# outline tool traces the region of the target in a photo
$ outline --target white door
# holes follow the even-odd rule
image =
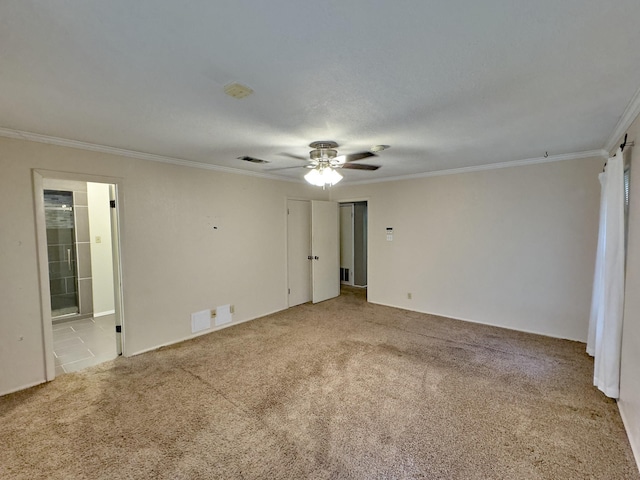
[[[339,264],[340,256],[339,233],[339,218],[338,203],[323,201],[311,201],[312,216],[312,223],[311,228],[313,265],[312,270],[312,294],[313,303],[319,302],[336,297],[340,294]]]
[[[311,292],[311,266],[312,262],[309,258],[311,254],[311,201],[287,200],[287,234],[288,256],[287,260],[288,270],[288,295],[290,307],[308,302],[312,299]]]
[[[354,285],[354,272],[355,274],[354,261],[354,204],[342,204],[340,207],[340,280],[342,284]]]

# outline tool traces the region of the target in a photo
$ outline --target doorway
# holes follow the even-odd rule
[[[359,287],[367,287],[367,272],[368,240],[367,236],[368,226],[368,206],[367,201],[360,201],[356,202],[348,202],[340,203],[340,279],[342,284]]]
[[[355,228],[354,221],[354,204],[349,203],[347,204],[340,204],[340,278],[341,284],[350,285],[354,285],[354,264],[355,260],[354,243],[354,232]]]
[[[75,371],[115,358],[123,353],[122,330],[122,308],[118,202],[119,180],[94,176],[42,171],[33,171],[40,278],[41,308],[45,349],[44,361],[47,381],[58,375]]]

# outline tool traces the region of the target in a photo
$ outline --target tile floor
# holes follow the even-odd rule
[[[114,315],[108,315],[95,318],[89,318],[53,324],[53,335],[56,375],[78,371],[117,357],[115,331]]]

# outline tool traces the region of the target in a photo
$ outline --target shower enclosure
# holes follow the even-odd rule
[[[90,248],[89,243],[87,197],[85,185],[85,191],[44,190],[45,214],[52,316],[53,322],[92,314]]]

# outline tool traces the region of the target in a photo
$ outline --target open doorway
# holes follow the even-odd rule
[[[115,358],[122,353],[122,321],[119,243],[117,197],[118,185],[100,177],[34,171],[34,175],[43,325],[45,344],[45,365],[48,381],[61,374],[77,371]]]
[[[357,202],[350,202],[340,203],[340,276],[341,284],[346,285],[364,288],[367,286],[367,261],[368,249],[367,226],[368,220],[367,201],[359,201]]]

